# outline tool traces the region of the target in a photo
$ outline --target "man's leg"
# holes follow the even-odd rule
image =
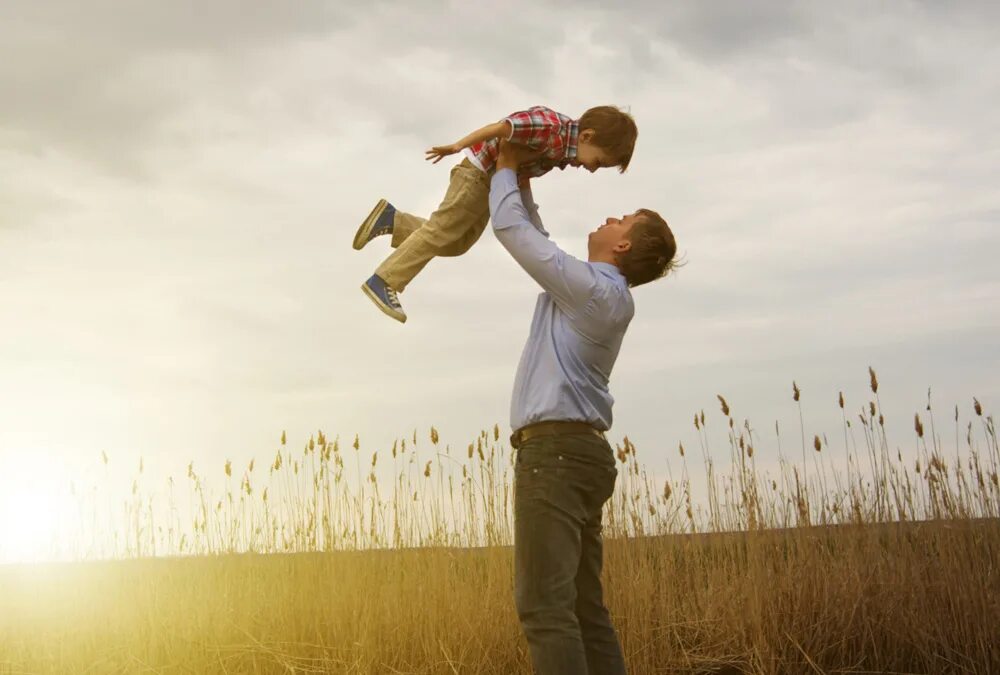
[[[540,675],[587,675],[587,662],[576,613],[576,576],[580,561],[581,529],[585,519],[585,508],[571,471],[562,466],[560,451],[551,440],[543,438],[527,443],[519,450],[515,472],[515,529],[514,546],[515,568],[515,604],[529,647],[535,670]]]
[[[401,292],[433,257],[461,255],[481,235],[489,219],[489,185],[488,176],[465,160],[451,170],[449,188],[440,206],[427,220],[397,211],[395,215],[392,245],[397,249],[376,269],[376,274],[397,292]]]
[[[581,557],[576,579],[577,596],[576,612],[584,644],[590,675],[625,675],[626,671],[622,651],[607,609],[603,601],[601,574],[603,560],[602,523],[602,502],[590,516],[583,528],[581,540]],[[613,474],[610,481],[613,490],[614,479]],[[598,480],[608,480],[602,477]]]

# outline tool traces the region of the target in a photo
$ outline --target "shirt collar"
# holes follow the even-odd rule
[[[570,160],[577,158],[579,127],[579,121],[572,121],[567,124],[567,141],[565,155],[565,159]]]
[[[589,264],[594,267],[606,277],[620,284],[627,286],[627,282],[624,276],[621,272],[618,267],[610,263],[602,262],[590,262]]]

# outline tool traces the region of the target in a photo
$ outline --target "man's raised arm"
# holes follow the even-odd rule
[[[524,204],[512,163],[516,166],[516,158],[505,143],[500,145],[503,149],[491,182],[490,201],[491,222],[496,237],[518,263],[543,289],[551,294],[560,308],[572,317],[579,315],[589,301],[596,285],[596,275],[591,266],[564,252],[553,242],[549,240],[543,229],[538,229],[532,221],[532,214]]]

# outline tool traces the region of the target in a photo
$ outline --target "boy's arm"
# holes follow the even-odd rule
[[[526,110],[514,113],[495,123],[482,127],[453,144],[433,147],[425,152],[425,158],[436,163],[444,157],[458,152],[467,147],[495,138],[537,149],[542,149],[551,135],[560,131],[562,126],[562,121],[556,112],[543,106],[535,106]]]
[[[465,148],[490,139],[497,138],[510,139],[513,127],[506,119],[495,123],[487,125],[469,134],[457,142],[449,145],[435,146],[426,151],[426,159],[436,163],[444,157],[458,152]]]

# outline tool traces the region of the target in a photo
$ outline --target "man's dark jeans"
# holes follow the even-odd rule
[[[523,443],[517,453],[514,501],[515,523],[515,601],[536,672],[542,675],[622,675],[626,672],[621,648],[603,600],[601,577],[603,551],[601,534],[603,506],[612,494],[617,474],[613,451],[607,441],[595,435],[581,433],[538,437]]]

